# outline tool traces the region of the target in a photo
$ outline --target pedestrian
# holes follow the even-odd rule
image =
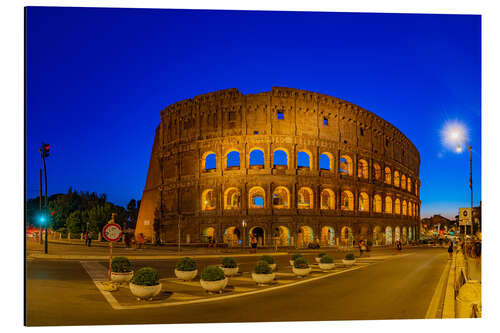
[[[89,235],[88,231],[87,231],[84,236],[85,244],[86,247],[90,246],[88,244]]]
[[[481,255],[481,242],[477,241],[476,241],[474,245],[474,253],[476,257],[476,258],[480,259]]]
[[[212,236],[209,235],[207,239],[208,239],[208,247],[210,248],[212,245]]]
[[[137,238],[137,247],[138,249],[142,249],[142,246],[144,241],[144,237],[142,233],[139,233],[138,237]]]
[[[126,248],[130,248],[131,238],[129,233],[127,231],[124,236],[125,238],[125,244]]]
[[[360,253],[359,257],[362,257],[363,253],[363,248],[362,241],[360,241],[358,242],[359,252]]]
[[[449,254],[449,259],[451,260],[453,256],[453,242],[450,241],[449,243],[448,250],[447,250]]]
[[[400,240],[397,240],[396,243],[397,253],[400,254],[402,249],[402,244]]]
[[[91,247],[91,243],[93,234],[91,230],[89,233],[88,231],[88,247]]]
[[[253,254],[254,253],[256,253],[257,245],[257,239],[254,234],[253,236],[252,234],[251,241],[251,245]]]

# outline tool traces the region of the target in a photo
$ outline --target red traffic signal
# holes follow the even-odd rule
[[[42,157],[48,157],[49,155],[50,149],[50,145],[48,144],[42,143],[41,154],[42,152]]]
[[[53,216],[55,212],[56,211],[52,211],[50,215]]]

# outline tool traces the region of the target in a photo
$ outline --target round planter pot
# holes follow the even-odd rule
[[[294,260],[289,260],[290,265],[293,267],[294,265]]]
[[[301,277],[308,275],[311,271],[311,267],[305,268],[299,268],[293,267],[292,269],[294,274]]]
[[[132,272],[111,272],[111,281],[116,282],[120,282],[118,283],[125,282],[130,282],[134,274],[134,271],[130,271]]]
[[[228,282],[228,278],[226,276],[225,279],[216,281],[205,281],[201,279],[200,278],[200,283],[203,289],[213,292],[219,292],[223,290],[226,286]]]
[[[354,265],[355,261],[355,259],[351,260],[348,260],[344,259],[342,260],[344,265],[346,266],[350,266]]]
[[[276,269],[277,264],[275,263],[273,264],[269,264],[269,265],[274,272]]]
[[[319,268],[323,270],[330,270],[334,268],[335,268],[335,263],[322,263],[320,262],[319,264]]]
[[[275,278],[275,274],[274,273],[268,274],[262,274],[252,273],[252,278],[256,283],[261,284],[267,284],[271,283],[274,279]]]
[[[162,288],[161,282],[157,285],[153,286],[148,286],[136,285],[132,283],[129,283],[129,287],[133,295],[142,299],[148,299],[155,296],[159,294]]]
[[[175,274],[178,279],[185,281],[191,281],[197,274],[198,270],[196,269],[193,271],[180,271],[176,269],[174,269]]]
[[[321,259],[320,257],[316,257],[314,258],[316,262],[317,263],[319,264]]]
[[[224,271],[224,275],[227,277],[229,277],[233,276],[237,274],[239,270],[239,268],[238,266],[234,268],[227,268],[222,266],[218,266]]]

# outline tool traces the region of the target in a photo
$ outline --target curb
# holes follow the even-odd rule
[[[443,319],[455,318],[455,277],[456,257],[454,256],[451,263],[450,270],[448,275],[448,279],[446,287],[442,316]]]

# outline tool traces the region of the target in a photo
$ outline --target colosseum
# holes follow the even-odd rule
[[[210,240],[224,246],[248,246],[252,234],[256,237],[260,246],[305,247],[314,242],[320,242],[321,246],[350,246],[359,239],[369,240],[375,245],[392,245],[398,238],[404,243],[418,238],[420,209],[419,152],[409,139],[387,121],[356,105],[331,96],[291,88],[273,87],[271,91],[244,95],[236,89],[221,90],[178,102],[161,111],[161,122],[156,131],[135,234],[142,233],[148,241],[159,239],[164,243],[205,244]]]

